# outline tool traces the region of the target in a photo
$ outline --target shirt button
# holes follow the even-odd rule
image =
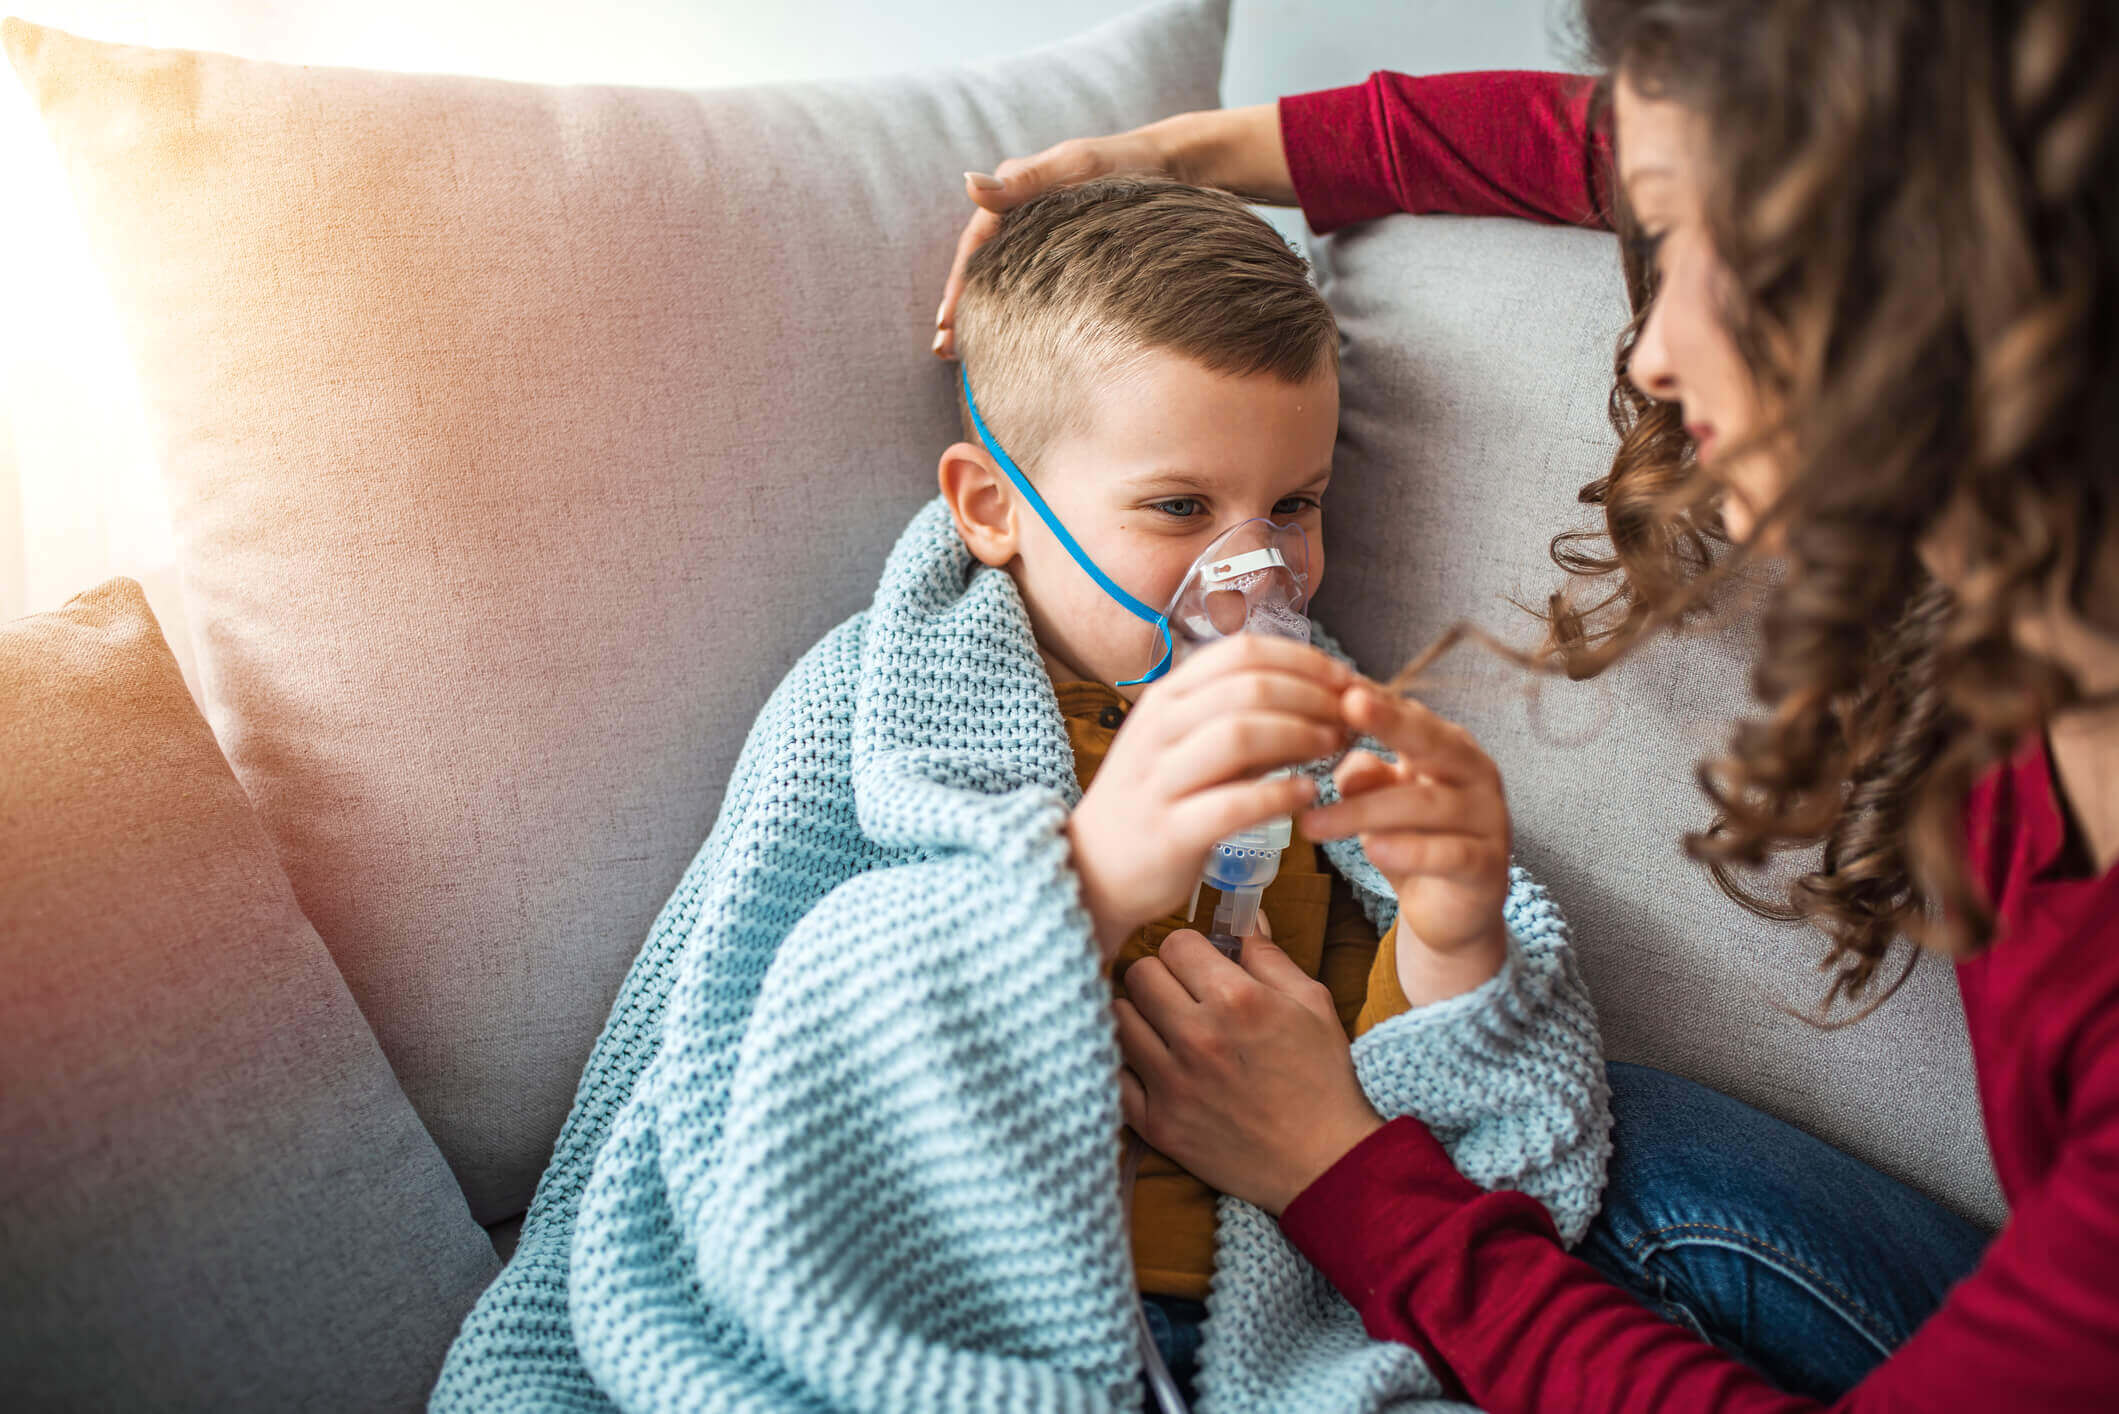
[[[1115,730],[1122,724],[1124,714],[1122,710],[1114,705],[1106,705],[1100,712],[1097,719],[1100,726],[1106,729]]]

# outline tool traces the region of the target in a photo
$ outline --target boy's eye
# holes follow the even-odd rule
[[[1203,509],[1199,498],[1191,497],[1178,497],[1151,503],[1152,508],[1176,518],[1191,518],[1199,514]]]
[[[1291,516],[1300,515],[1313,510],[1321,510],[1321,501],[1315,496],[1291,496],[1276,503],[1274,510],[1275,516]]]

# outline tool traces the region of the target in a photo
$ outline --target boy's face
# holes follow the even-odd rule
[[[1289,384],[1270,374],[1242,376],[1215,373],[1182,356],[1157,349],[1095,396],[1087,432],[1056,440],[1029,472],[1054,513],[1105,575],[1157,611],[1166,606],[1193,562],[1219,534],[1254,516],[1298,524],[1307,536],[1309,592],[1321,587],[1325,564],[1321,503],[1330,478],[1338,415],[1338,377],[1328,363],[1302,384]],[[1100,590],[1023,500],[1008,490],[1010,559],[971,546],[987,563],[1004,563],[1016,579],[1048,668],[1059,678],[1084,678],[1113,683],[1140,677],[1161,654],[1161,634]],[[1146,689],[1120,688],[1130,699]]]

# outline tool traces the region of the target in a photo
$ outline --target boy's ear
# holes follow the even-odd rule
[[[961,538],[976,559],[991,567],[1005,567],[1017,557],[1020,499],[983,447],[967,442],[957,442],[943,452],[938,469],[939,489],[951,512]]]

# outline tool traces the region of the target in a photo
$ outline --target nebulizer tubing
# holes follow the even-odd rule
[[[962,391],[975,432],[1015,488],[1084,571],[1111,599],[1160,631],[1162,654],[1142,677],[1116,686],[1138,686],[1159,680],[1189,650],[1237,632],[1265,632],[1309,642],[1307,540],[1299,526],[1258,517],[1239,524],[1215,539],[1191,566],[1165,611],[1158,613],[1119,586],[1093,562],[993,436],[979,411],[965,372],[960,374]],[[1292,819],[1280,816],[1220,840],[1211,849],[1199,884],[1214,883],[1220,897],[1209,938],[1227,957],[1239,958],[1242,940],[1256,931],[1262,893],[1277,875],[1281,855],[1292,837]],[[1151,1393],[1163,1414],[1189,1414],[1187,1405],[1155,1341],[1136,1280],[1134,1311],[1137,1337]],[[1130,1236],[1133,1194],[1146,1145],[1137,1133],[1127,1132],[1121,1167],[1120,1204]]]
[[[1092,561],[987,427],[969,387],[967,370],[960,370],[960,385],[975,432],[1016,489],[1075,561],[1106,594],[1130,612],[1159,630],[1163,654],[1142,678],[1116,684],[1121,687],[1143,685],[1160,679],[1172,665],[1173,645],[1168,619],[1122,588]]]
[[[1162,1414],[1189,1414],[1189,1410],[1175,1379],[1163,1358],[1146,1315],[1145,1299],[1136,1278],[1134,1312],[1136,1333],[1150,1390]],[[1120,1182],[1120,1207],[1125,1217],[1130,1240],[1132,1198],[1139,1169],[1147,1147],[1138,1134],[1129,1130],[1126,1135]]]

